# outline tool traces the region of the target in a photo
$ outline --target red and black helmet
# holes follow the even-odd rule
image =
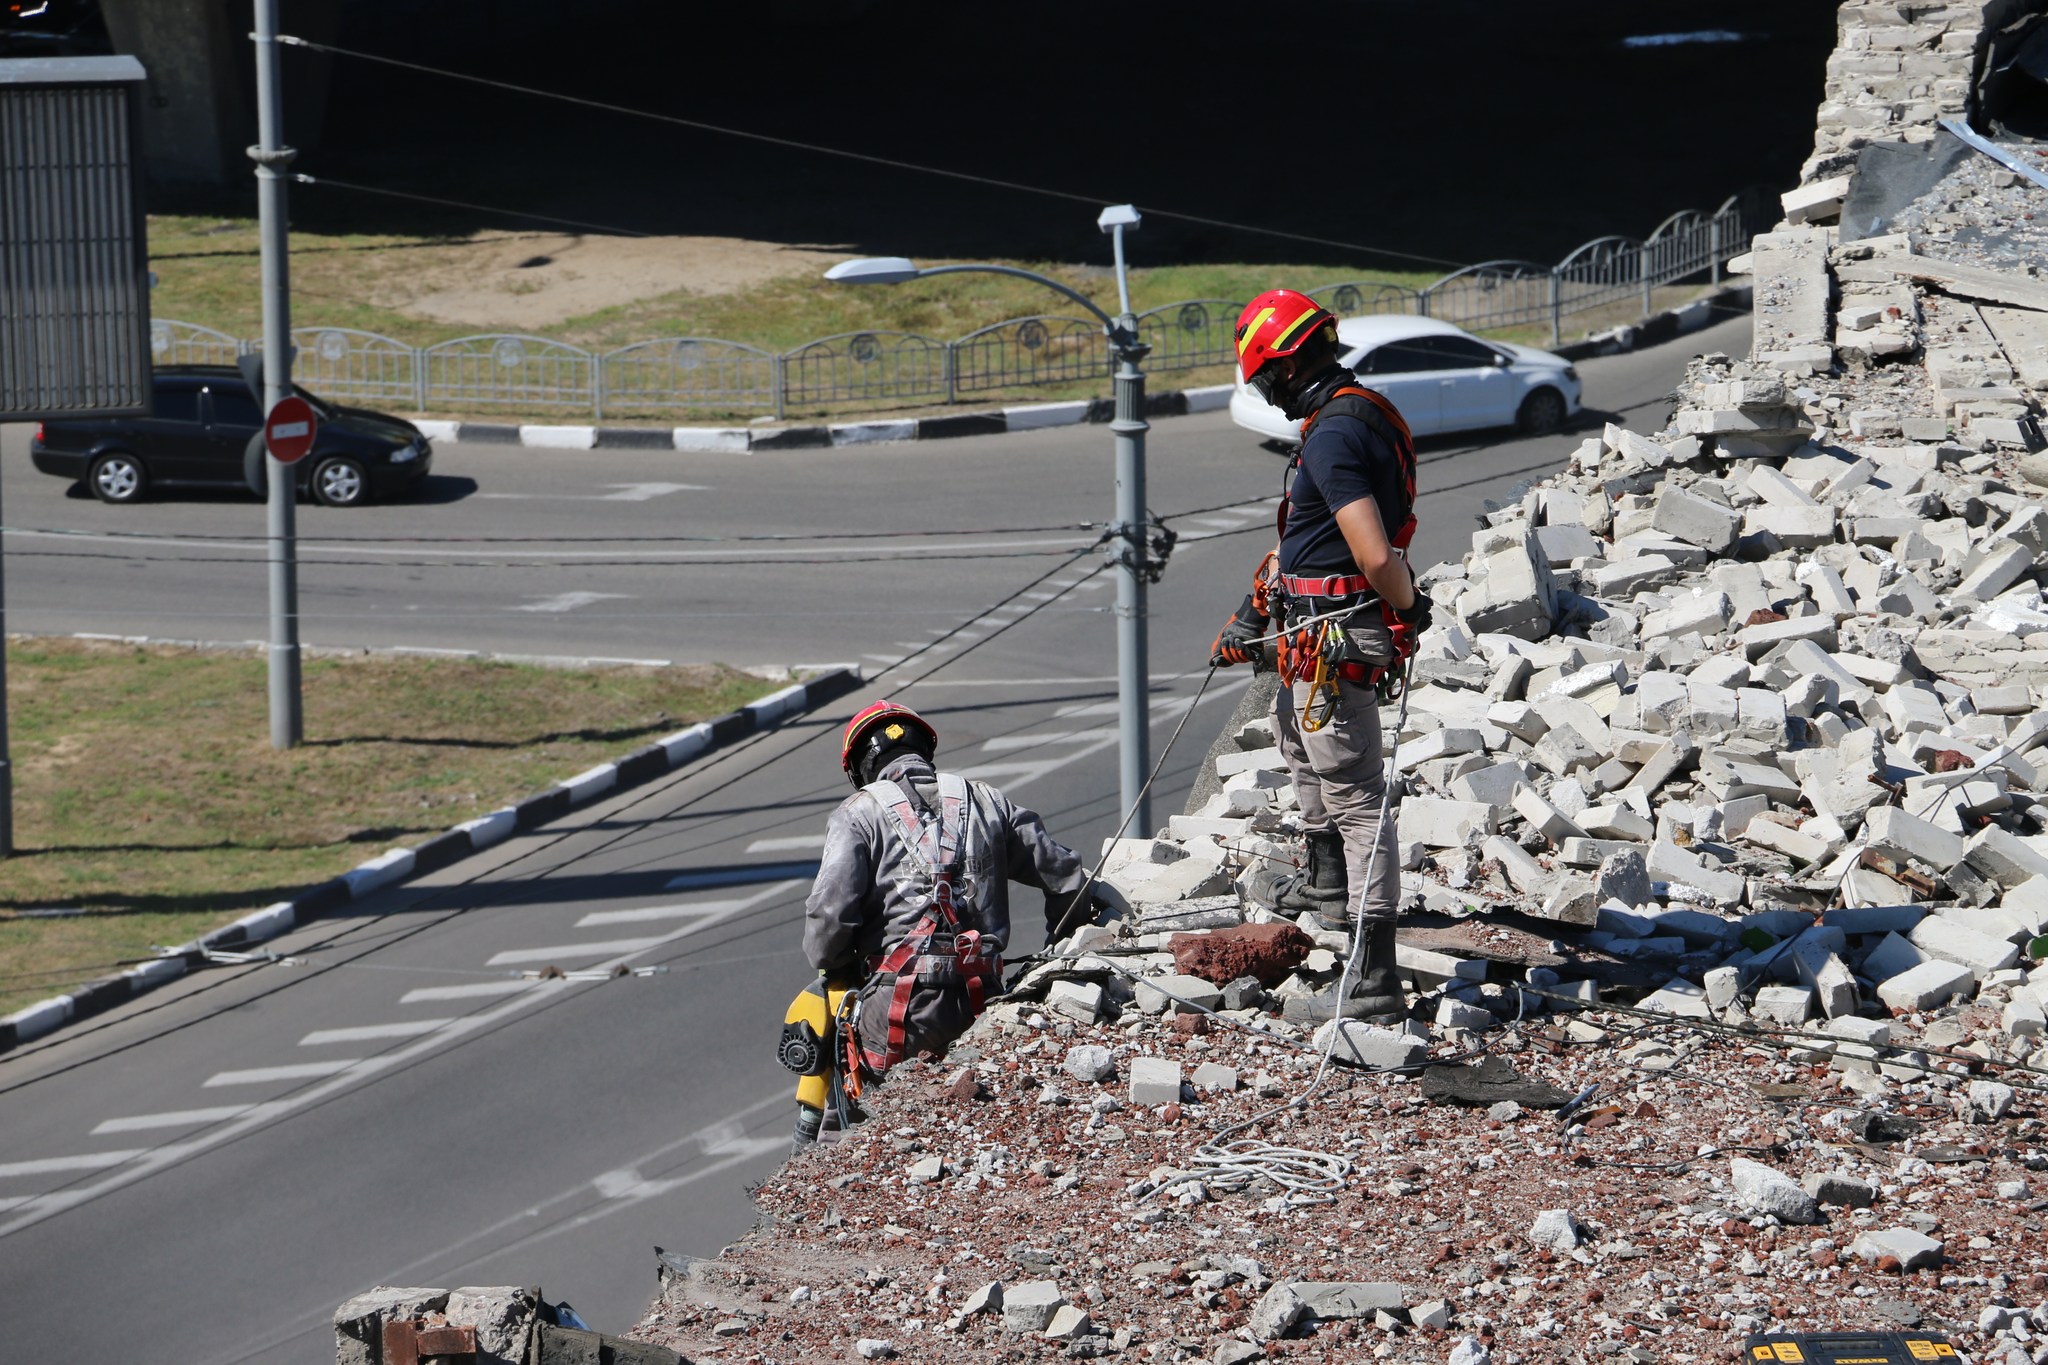
[[[869,755],[885,748],[906,744],[922,753],[928,760],[935,756],[938,740],[934,728],[908,707],[889,701],[878,701],[864,708],[851,719],[843,735],[841,761],[843,770],[854,787],[862,786],[859,767]]]
[[[1295,354],[1327,323],[1334,331],[1335,317],[1306,295],[1289,289],[1270,289],[1247,304],[1239,318],[1235,332],[1239,369],[1243,380],[1249,385],[1270,360]]]

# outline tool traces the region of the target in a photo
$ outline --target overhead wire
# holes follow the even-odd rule
[[[1097,206],[1118,202],[1114,197],[1081,194],[973,172],[960,171],[707,122],[540,88],[315,41],[295,35],[277,35],[279,44],[504,91],[793,150],[1026,194]],[[1149,216],[1225,230],[1462,270],[1471,263],[1144,205],[1137,206]]]

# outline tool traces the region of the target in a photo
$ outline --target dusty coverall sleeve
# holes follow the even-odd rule
[[[869,906],[874,897],[877,831],[872,822],[860,818],[860,797],[844,803],[830,815],[820,866],[805,908],[804,951],[814,969],[832,974],[861,964],[869,946],[864,941],[879,934],[879,908]]]
[[[1045,892],[1047,932],[1051,933],[1087,879],[1080,855],[1051,837],[1038,814],[1027,807],[1017,806],[998,794],[1007,829],[1007,874],[1010,880],[1039,888]]]

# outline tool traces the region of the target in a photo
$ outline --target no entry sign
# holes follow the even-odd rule
[[[311,451],[317,431],[317,417],[310,404],[295,395],[280,400],[270,411],[264,427],[266,445],[270,454],[281,463],[293,464]]]

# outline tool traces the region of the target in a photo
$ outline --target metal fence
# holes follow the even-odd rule
[[[638,341],[601,354],[533,335],[477,335],[417,349],[393,338],[348,328],[297,328],[295,372],[312,391],[344,399],[446,412],[495,408],[656,417],[693,410],[786,412],[852,402],[947,402],[1004,389],[1092,381],[1112,372],[1100,326],[1088,319],[1039,314],[992,324],[953,340],[886,331],[850,333],[815,340],[781,353],[721,339],[686,337]],[[1332,281],[1307,291],[1340,316],[1407,314],[1437,318],[1477,332],[1547,325],[1553,346],[1561,342],[1565,317],[1633,303],[1647,316],[1655,288],[1701,277],[1718,286],[1726,258],[1743,249],[1761,219],[1765,197],[1751,190],[1731,198],[1712,214],[1686,211],[1672,215],[1644,240],[1610,235],[1584,244],[1556,265],[1502,260],[1466,267],[1418,289],[1381,280]],[[1234,362],[1233,329],[1242,301],[1196,298],[1137,314],[1150,372],[1171,372]],[[160,319],[151,325],[156,364],[228,364],[258,344],[190,324]]]

